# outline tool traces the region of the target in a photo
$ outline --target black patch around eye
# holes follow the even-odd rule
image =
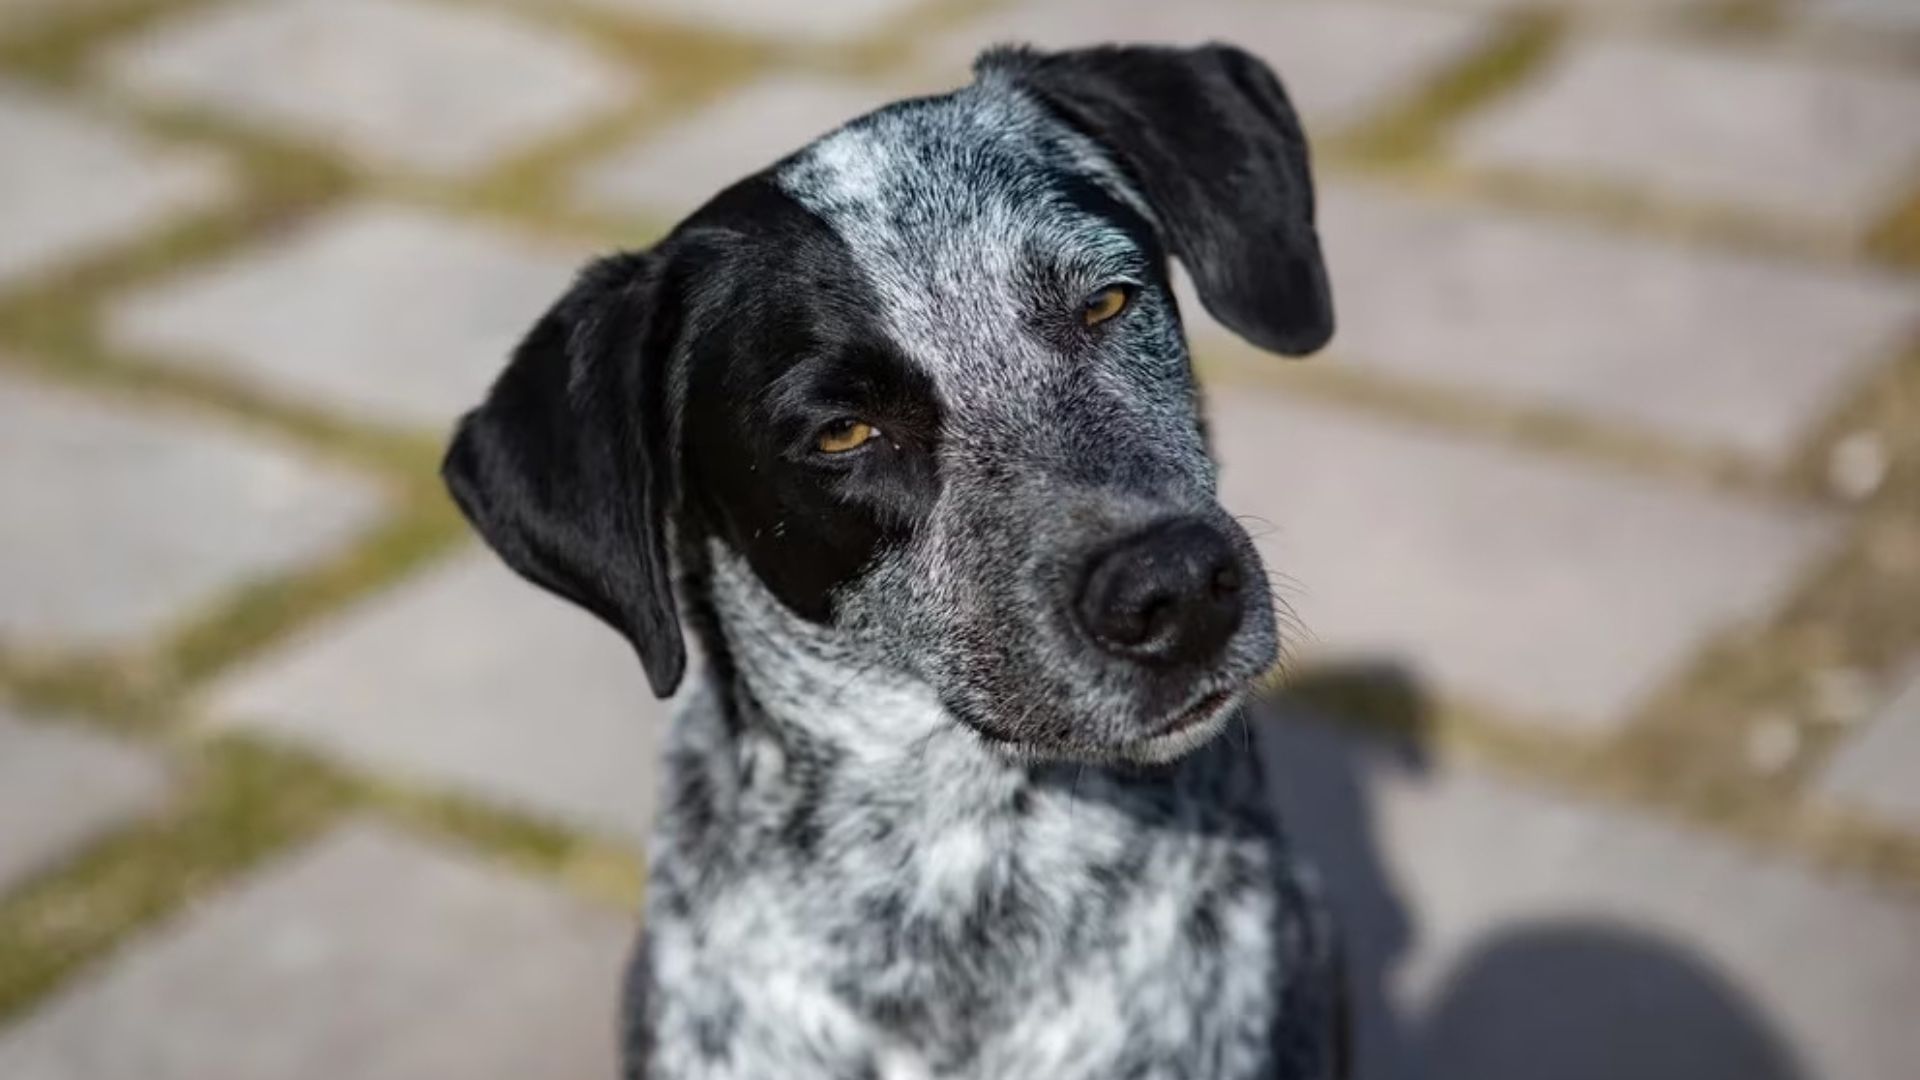
[[[939,486],[934,459],[942,416],[930,380],[900,356],[875,318],[880,306],[842,240],[764,179],[738,185],[702,212],[727,222],[725,252],[690,323],[701,328],[685,360],[689,373],[685,423],[689,502],[702,524],[743,555],[777,598],[806,619],[828,621],[835,592],[856,579],[886,545],[904,538],[929,509]],[[855,416],[881,431],[875,445],[837,457],[812,452],[819,428],[841,416]]]

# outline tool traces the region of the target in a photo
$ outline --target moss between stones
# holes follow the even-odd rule
[[[1566,412],[1498,401],[1456,388],[1408,381],[1354,370],[1340,363],[1337,343],[1333,355],[1301,363],[1280,360],[1234,343],[1209,347],[1196,363],[1205,381],[1212,387],[1254,387],[1368,412],[1380,417],[1448,431],[1473,433],[1550,455],[1605,462],[1682,482],[1748,492],[1767,489],[1767,471],[1740,456],[1666,439],[1654,433],[1627,431]]]
[[[130,930],[171,912],[268,855],[311,834],[336,816],[345,804],[345,785],[272,752],[217,745],[183,764],[179,775],[181,799],[169,812],[120,833],[95,846],[62,871],[0,900],[0,1021],[58,984],[63,977],[112,948]]]
[[[354,811],[370,811],[441,839],[481,848],[512,867],[558,878],[589,899],[630,910],[638,908],[641,869],[631,853],[460,799],[424,796],[346,775],[303,755],[233,737],[179,746],[175,756],[179,798],[166,812],[103,840],[60,869],[0,900],[0,1023],[116,947],[134,930],[181,912],[190,901],[209,895],[266,859],[312,837]]]
[[[1909,270],[1920,270],[1920,178],[1909,187],[1910,196],[1900,202],[1870,234],[1866,245],[1869,254],[1889,265]]]
[[[90,54],[100,43],[115,36],[135,33],[168,17],[210,4],[216,0],[47,0],[31,21],[23,21],[0,35],[0,68],[15,74],[64,83],[77,81]]]
[[[1510,16],[1491,42],[1409,95],[1404,104],[1328,147],[1333,156],[1376,167],[1394,167],[1420,161],[1436,153],[1453,124],[1480,106],[1513,91],[1550,62],[1564,38],[1567,25],[1563,15],[1548,11],[1532,11]]]

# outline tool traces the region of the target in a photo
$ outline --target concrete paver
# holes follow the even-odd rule
[[[1319,217],[1340,324],[1329,361],[1513,404],[1563,411],[1621,429],[1646,431],[1672,440],[1747,454],[1772,466],[1789,461],[1806,434],[1893,356],[1920,324],[1920,289],[1910,280],[1869,270],[1821,268],[1777,257],[1670,244],[1550,219],[1412,199],[1365,186],[1342,185],[1323,190]],[[1181,302],[1196,350],[1203,354],[1231,338],[1189,295]]]
[[[1216,40],[1230,41],[1260,56],[1276,70],[1310,130],[1322,134],[1347,128],[1370,118],[1489,41],[1492,23],[1471,13],[1395,4],[1351,3],[1344,0],[1268,3],[1257,0],[1201,0],[1172,4],[1148,0],[1030,0],[962,26],[928,50],[929,60],[961,79],[978,51],[995,44],[1027,43],[1049,48],[1116,42],[1194,45]]]
[[[488,866],[474,858],[371,825],[349,824],[135,942],[112,964],[83,978],[0,1038],[0,1075],[16,1080],[369,1080],[458,1076],[472,1080],[521,1080],[533,1076],[607,1078],[617,1075],[614,1003],[631,927],[629,918],[587,906],[547,886]]]
[[[1474,115],[1460,127],[1458,155],[1472,165],[1624,185],[1683,200],[1777,215],[1847,230],[1863,230],[1887,212],[1920,167],[1920,78],[1696,47],[1601,41],[1578,43],[1533,86],[1523,88]]]
[[[1832,524],[1810,511],[1689,491],[1614,470],[1526,454],[1497,444],[1401,426],[1341,410],[1306,406],[1246,391],[1212,395],[1213,431],[1226,506],[1246,519],[1307,636],[1290,643],[1299,658],[1402,662],[1442,689],[1572,734],[1616,732],[1640,702],[1718,632],[1767,617],[1828,547]]]
[[[654,700],[634,653],[618,635],[586,614],[518,579],[489,553],[476,549],[331,621],[221,679],[210,692],[206,711],[216,726],[299,742],[376,773],[392,773],[425,785],[449,788],[547,819],[639,843],[650,827],[664,706]]]
[[[170,788],[165,764],[154,755],[122,741],[66,724],[28,721],[0,707],[0,839],[0,896],[32,875],[53,867],[105,832],[161,806]]]
[[[1909,0],[1807,0],[1792,9],[1814,25],[1844,27],[1865,32],[1887,31],[1911,34],[1920,33],[1920,6]]]
[[[385,502],[377,486],[269,442],[231,432],[192,413],[112,404],[39,380],[3,374],[0,384],[0,535],[0,643],[27,652],[113,648],[133,645],[167,631],[228,590],[267,575],[290,572],[337,552],[372,525]]]
[[[10,81],[0,80],[0,158],[0,288],[26,281],[29,276],[147,235],[177,216],[210,207],[230,190],[229,176],[218,160],[207,153],[162,146],[96,113]]]
[[[584,0],[588,5],[607,10],[688,24],[709,30],[748,37],[826,45],[853,43],[868,37],[928,6],[928,0],[816,0],[802,5],[781,0]]]
[[[271,131],[337,145],[375,166],[433,173],[455,173],[480,168],[618,107],[638,93],[637,76],[594,49],[497,8],[408,0],[280,0],[263,4],[217,5],[161,21],[154,30],[110,49],[102,66],[106,77],[127,92],[206,111]]]
[[[709,107],[692,113],[663,131],[646,133],[588,166],[575,186],[583,201],[620,210],[652,214],[665,223],[686,215],[729,184],[768,165],[810,139],[900,96],[881,86],[848,80],[779,73],[737,90]]]
[[[1826,767],[1818,783],[1822,794],[1840,803],[1920,833],[1920,661],[1910,665],[1907,680],[1879,714],[1866,721],[1865,729],[1843,745]]]
[[[1743,850],[1719,839],[1633,812],[1552,793],[1414,752],[1383,753],[1289,715],[1268,724],[1266,747],[1282,810],[1305,853],[1323,869],[1335,910],[1346,925],[1358,1009],[1359,1076],[1380,1080],[1435,1076],[1565,1080],[1627,1076],[1650,1080],[1878,1080],[1904,1075],[1920,1050],[1910,1005],[1920,994],[1920,900]]]
[[[378,203],[346,206],[261,246],[154,283],[117,301],[107,312],[106,333],[118,345],[151,354],[158,362],[233,378],[295,405],[355,414],[389,425],[442,428],[480,400],[522,335],[562,293],[587,253],[520,233],[394,204]]]

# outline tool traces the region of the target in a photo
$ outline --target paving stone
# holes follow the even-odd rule
[[[0,895],[30,877],[77,853],[87,842],[160,806],[169,789],[164,764],[148,753],[125,742],[71,726],[25,720],[0,707]]]
[[[1890,208],[1920,166],[1920,80],[1725,51],[1613,42],[1588,42],[1575,47],[1541,79],[1470,118],[1461,128],[1458,153],[1471,164],[1633,186],[1676,198],[1798,218],[1838,228],[1862,230]]]
[[[0,1074],[17,1080],[382,1080],[441,1077],[481,1080],[615,1077],[615,1008],[619,975],[632,934],[629,918],[582,904],[555,889],[378,827],[355,823],[341,828],[139,941],[0,1037]]]
[[[1558,9],[1575,13],[1584,18],[1598,19],[1615,18],[1635,19],[1656,16],[1664,17],[1683,13],[1696,14],[1711,6],[1711,0],[1420,0],[1448,7],[1504,13],[1540,9]]]
[[[1904,687],[1868,727],[1839,750],[1826,769],[1818,785],[1823,795],[1920,832],[1920,663],[1913,664]]]
[[[215,159],[200,153],[158,144],[93,113],[13,83],[0,81],[0,145],[9,148],[0,157],[0,286],[12,284],[28,274],[140,237],[172,218],[208,206],[229,188],[227,173]]]
[[[1348,127],[1370,116],[1487,42],[1491,21],[1463,12],[1336,0],[1267,3],[1256,0],[1200,0],[1175,4],[1152,0],[1030,0],[964,26],[937,43],[928,55],[937,65],[960,77],[978,51],[995,44],[1022,42],[1053,48],[1113,42],[1149,42],[1190,45],[1227,40],[1262,57],[1276,70],[1308,126],[1322,133]]]
[[[1781,463],[1793,453],[1809,428],[1838,406],[1872,368],[1889,360],[1920,321],[1920,286],[1869,271],[1822,268],[1755,255],[1649,242],[1572,224],[1409,200],[1364,188],[1338,186],[1322,191],[1321,224],[1341,327],[1333,347],[1341,362],[1466,391],[1490,393],[1517,405],[1552,408]],[[1191,327],[1197,349],[1204,350],[1230,335],[1208,318]],[[1190,319],[1203,310],[1191,299],[1182,305]]]
[[[1818,26],[1843,27],[1867,32],[1884,31],[1902,33],[1920,33],[1920,5],[1910,0],[1804,0],[1794,8],[1804,19]]]
[[[1600,734],[1617,728],[1640,699],[1674,672],[1708,636],[1742,620],[1766,617],[1832,536],[1828,522],[1806,511],[1681,489],[1620,472],[1219,386],[1209,399],[1226,505],[1246,517],[1307,636],[1290,645],[1305,660],[1393,658],[1444,689],[1571,732]]]
[[[0,641],[22,650],[118,648],[165,630],[228,590],[265,575],[287,572],[336,552],[371,524],[384,503],[377,489],[360,478],[182,411],[129,409],[19,376],[0,377],[0,531]]]
[[[582,0],[586,4],[611,11],[680,22],[710,30],[747,36],[819,44],[841,43],[863,39],[899,23],[901,18],[927,6],[927,0],[814,0],[808,3],[793,3],[788,0]]]
[[[586,168],[575,188],[584,200],[619,209],[679,217],[694,210],[727,185],[770,164],[815,137],[906,93],[883,85],[797,74],[775,74],[748,86],[660,132],[645,135]]]
[[[222,263],[195,269],[127,296],[108,311],[107,333],[122,347],[151,351],[161,361],[237,378],[296,404],[334,409],[389,423],[440,427],[479,401],[521,336],[562,292],[585,255],[531,237],[392,205],[352,206]]]
[[[220,5],[161,22],[157,29],[108,51],[105,74],[126,91],[231,117],[266,130],[332,143],[379,166],[443,173],[476,170],[622,104],[636,89],[628,70],[584,44],[502,11],[415,0],[278,0],[272,3]]]
[[[666,708],[652,698],[637,660],[623,640],[591,617],[517,579],[488,552],[475,550],[369,602],[226,678],[212,689],[206,709],[214,724],[301,743],[368,768],[459,791],[553,820],[636,841],[645,839],[653,809],[659,734]]]
[[[1348,943],[1361,1055],[1356,1075],[1378,1080],[1424,1077],[1524,1077],[1528,1080],[1885,1080],[1909,1074],[1920,1047],[1911,1005],[1920,998],[1920,896],[1884,892],[1629,811],[1544,793],[1415,751],[1363,748],[1291,718],[1267,726],[1269,765],[1283,813],[1308,856],[1320,865]]]

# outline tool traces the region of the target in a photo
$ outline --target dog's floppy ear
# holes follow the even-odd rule
[[[1256,346],[1287,355],[1311,354],[1331,338],[1335,319],[1314,219],[1314,200],[1307,142],[1280,82],[1261,60],[1235,47],[1211,45],[1192,49],[1145,46],[1110,46],[1050,53],[1020,47],[989,50],[975,63],[978,73],[1005,72],[1042,99],[1063,119],[1104,146],[1158,216],[1167,246],[1192,275],[1204,305],[1222,323]]]
[[[665,520],[675,497],[677,465],[667,437],[665,373],[678,319],[664,291],[658,257],[632,252],[592,263],[525,337],[484,402],[461,419],[442,467],[442,476],[463,513],[506,562],[523,577],[586,608],[629,638],[639,655],[655,693],[665,698],[677,687],[687,661],[671,584]]]

